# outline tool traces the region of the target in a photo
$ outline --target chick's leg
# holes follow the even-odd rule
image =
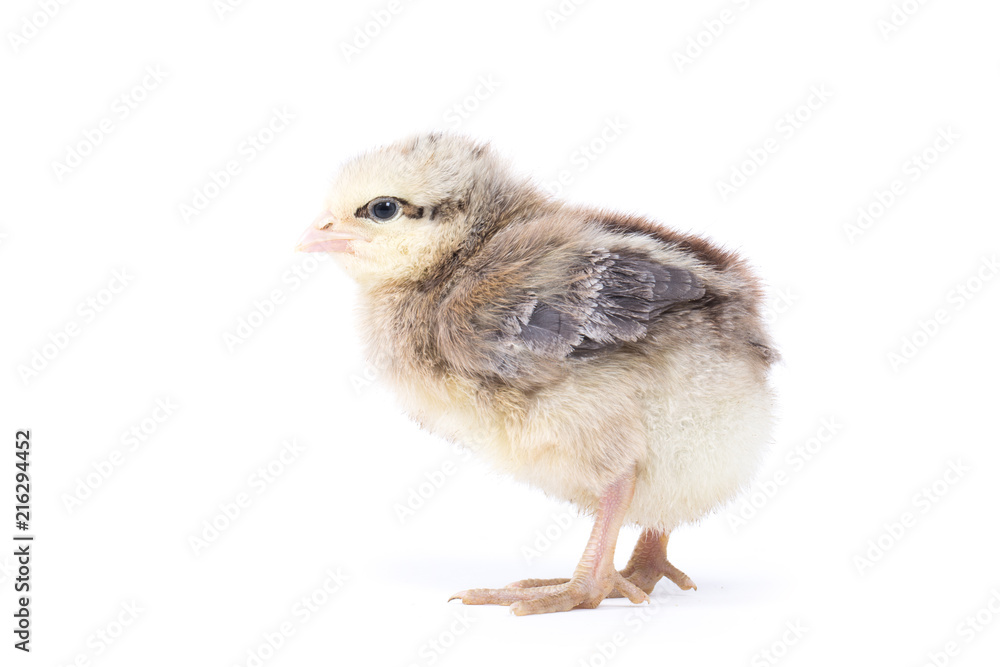
[[[582,557],[572,577],[559,583],[529,587],[516,586],[498,589],[474,589],[460,592],[450,599],[461,599],[464,604],[490,604],[509,605],[514,613],[518,615],[564,611],[576,608],[594,608],[605,598],[616,592],[635,603],[647,601],[649,596],[615,570],[613,562],[616,540],[634,491],[634,473],[630,473],[612,484],[601,498],[592,532]]]
[[[628,563],[620,574],[645,593],[650,594],[660,579],[665,576],[683,590],[698,589],[691,579],[668,561],[666,553],[669,534],[651,529],[643,529]],[[568,579],[527,579],[508,585],[512,588],[529,588],[566,583]],[[622,597],[617,589],[607,597]]]

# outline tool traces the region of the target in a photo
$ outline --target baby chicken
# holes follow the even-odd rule
[[[773,400],[766,376],[777,357],[760,315],[761,289],[742,259],[697,237],[671,231],[640,217],[570,205],[553,199],[531,181],[515,174],[490,146],[456,136],[429,133],[367,153],[344,165],[326,201],[326,208],[300,239],[299,251],[333,253],[361,288],[361,324],[368,351],[400,396],[407,411],[427,429],[476,450],[503,471],[594,515],[594,527],[582,557],[571,579],[523,580],[500,589],[471,589],[454,595],[465,604],[508,604],[517,615],[596,607],[606,597],[622,596],[642,603],[662,576],[686,590],[695,584],[666,559],[669,532],[716,509],[749,483],[769,439]],[[626,522],[643,528],[627,568],[616,572],[613,560],[618,532]]]

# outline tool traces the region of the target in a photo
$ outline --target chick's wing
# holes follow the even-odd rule
[[[462,371],[509,380],[552,367],[568,359],[592,357],[608,353],[646,337],[653,322],[671,310],[702,298],[706,290],[695,274],[683,268],[666,265],[635,249],[595,249],[576,253],[542,249],[525,257],[510,256],[477,269],[476,278],[455,294],[442,319],[439,332],[445,344],[441,348]]]

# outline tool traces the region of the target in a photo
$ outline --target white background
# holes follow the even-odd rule
[[[3,665],[254,665],[265,665],[672,664],[765,665],[767,649],[784,665],[925,664],[986,665],[1000,653],[997,408],[998,232],[997,177],[1000,53],[996,36],[1000,6],[990,2],[795,2],[566,2],[514,2],[404,1],[366,45],[356,32],[387,11],[389,3],[247,2],[223,13],[209,0],[177,3],[73,2],[41,14],[44,3],[15,0],[3,8],[0,263],[3,542],[13,545],[14,432],[30,427],[33,441],[33,652],[13,650],[13,546],[1,549]],[[291,253],[295,240],[316,214],[337,164],[363,149],[436,127],[491,140],[524,170],[549,183],[567,171],[562,197],[644,214],[743,251],[771,287],[770,318],[786,362],[775,374],[782,416],[756,495],[673,535],[669,555],[700,587],[688,593],[661,582],[649,607],[608,600],[597,610],[516,619],[505,609],[445,603],[459,589],[571,574],[590,529],[589,519],[451,449],[409,422],[361,356],[353,315],[354,287],[335,266]],[[265,486],[256,475],[293,439],[302,450]],[[251,502],[215,537],[204,528],[244,493]],[[220,189],[211,178],[231,161],[240,170]],[[293,632],[275,652],[264,641],[284,625]],[[617,554],[623,565],[638,531],[626,529]],[[178,406],[160,424],[152,421],[158,399]],[[309,595],[323,602],[306,616],[297,605]],[[860,206],[878,214],[854,232]],[[231,343],[242,320],[259,324]],[[135,448],[122,434],[147,429]],[[292,120],[267,129],[277,109]],[[978,632],[964,619],[981,611]],[[724,198],[719,183],[741,183]],[[71,152],[87,153],[66,171]]]

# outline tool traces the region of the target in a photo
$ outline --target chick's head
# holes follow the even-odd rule
[[[335,180],[325,202],[325,208],[300,240],[298,250],[333,253],[349,274],[361,283],[378,283],[390,280],[416,279],[435,263],[459,250],[477,230],[481,231],[486,212],[495,206],[494,199],[510,186],[507,167],[488,146],[459,136],[431,134],[414,137],[362,154],[344,165]]]

